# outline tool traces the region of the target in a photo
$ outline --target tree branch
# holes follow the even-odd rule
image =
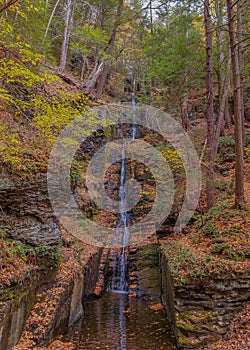
[[[0,15],[6,10],[13,5],[19,1],[20,0],[9,0],[0,10]]]

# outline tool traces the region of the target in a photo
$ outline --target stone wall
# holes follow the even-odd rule
[[[161,291],[162,295],[161,298],[168,317],[169,322],[174,332],[175,336],[177,336],[176,323],[175,307],[174,294],[174,285],[172,277],[168,266],[167,261],[164,255],[162,255],[161,258]]]
[[[26,320],[35,302],[37,288],[38,288],[39,279],[37,275],[32,274],[29,280],[26,281],[24,285],[20,286],[16,292],[12,287],[2,292],[0,304],[0,350],[7,350],[12,349],[17,342],[19,338],[23,328]]]
[[[202,349],[205,345],[217,340],[229,329],[230,322],[233,318],[236,312],[240,310],[243,302],[249,300],[250,296],[250,276],[244,273],[236,278],[221,280],[211,278],[203,281],[197,280],[192,283],[179,286],[172,284],[169,270],[168,270],[166,258],[163,255],[162,262],[162,297],[163,303],[169,314],[170,318],[175,325],[175,333],[179,344],[181,348],[194,349]],[[173,298],[174,302],[174,312],[171,300]],[[173,286],[171,289],[171,283]]]
[[[89,259],[85,259],[82,266],[75,260],[74,252],[67,248],[64,248],[63,258],[64,260],[61,265],[59,270],[47,285],[42,285],[39,287],[35,302],[29,316],[26,321],[20,339],[14,349],[17,350],[25,350],[48,346],[58,335],[62,334],[75,322],[84,314],[84,300],[91,295],[96,283],[100,258],[100,250],[97,248],[89,254]],[[10,350],[9,347],[4,350]]]
[[[159,252],[159,248],[158,244],[149,244],[138,248],[136,256],[137,260],[137,272],[136,270],[138,287],[137,290],[137,294],[139,297],[151,295],[150,296],[161,296],[161,282],[160,269]]]
[[[55,216],[50,204],[47,189],[47,184],[45,176],[37,180],[28,182],[24,181],[15,183],[6,173],[2,172],[0,175],[0,225],[10,226],[9,236],[35,246],[42,245],[53,245],[61,243],[61,233]]]

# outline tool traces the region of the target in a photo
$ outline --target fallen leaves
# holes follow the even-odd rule
[[[237,313],[230,325],[230,328],[226,334],[220,340],[213,344],[211,344],[203,350],[250,350],[250,302],[244,304],[244,308],[241,312]]]
[[[155,304],[149,305],[149,309],[153,310],[154,311],[160,311],[164,309],[163,305],[160,303]]]

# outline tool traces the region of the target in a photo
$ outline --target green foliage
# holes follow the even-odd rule
[[[202,19],[195,13],[188,15],[178,14],[174,13],[167,19],[168,23],[168,27],[159,20],[154,26],[154,30],[153,34],[146,36],[143,46],[143,50],[144,58],[147,63],[147,78],[156,80],[159,85],[166,86],[163,98],[168,101],[170,107],[179,108],[180,100],[182,99],[185,92],[192,88],[193,91],[197,90],[203,85],[203,63],[205,50],[202,47],[202,34],[201,27]],[[192,62],[196,62],[195,66]],[[187,30],[189,34],[187,36]]]
[[[233,147],[235,146],[235,142],[234,139],[228,136],[221,136],[219,141],[219,145],[222,147],[232,146]]]
[[[244,158],[247,163],[250,163],[250,145],[249,145],[245,147],[244,150]]]
[[[212,250],[213,253],[222,255],[227,258],[231,259],[237,262],[238,261],[244,261],[246,257],[250,258],[250,253],[248,247],[248,243],[243,241],[240,245],[236,242],[235,241],[236,244],[229,242],[231,243],[218,243],[214,244],[211,246]]]
[[[245,147],[250,146],[250,133],[249,132],[245,132],[244,139],[244,145]]]
[[[201,231],[205,236],[212,237],[218,237],[220,232],[219,230],[212,222],[208,221],[201,229]]]
[[[77,183],[79,185],[82,178],[82,174],[83,164],[79,162],[75,159],[73,159],[71,166],[70,173],[71,179],[75,185]]]
[[[46,265],[47,265],[52,269],[58,268],[60,265],[62,258],[60,252],[61,246],[39,246],[28,250],[28,256],[32,255],[31,254],[37,258],[35,259],[41,259],[46,261]]]
[[[207,211],[204,215],[196,217],[195,225],[198,231],[207,237],[212,237],[216,238],[220,236],[230,237],[237,233],[241,232],[241,223],[244,219],[244,213],[238,210],[233,208],[228,199],[218,199],[217,203]],[[227,224],[230,223],[230,226]]]
[[[20,241],[12,239],[7,236],[11,229],[9,226],[0,226],[0,248],[1,246],[2,257],[5,257],[6,261],[12,257],[17,258],[26,263],[30,263],[31,262],[37,264],[41,260],[45,261],[46,265],[53,269],[59,267],[61,260],[61,256],[60,252],[61,246],[42,246],[32,247]]]
[[[228,136],[221,136],[219,140],[219,153],[221,157],[224,162],[229,161],[233,161],[235,157],[235,143],[234,139]]]

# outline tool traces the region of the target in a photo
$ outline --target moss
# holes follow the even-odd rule
[[[200,344],[200,340],[196,338],[190,337],[185,337],[179,330],[177,333],[177,338],[178,344],[184,347],[190,348],[188,347],[192,347],[191,348],[198,346]]]
[[[140,267],[147,267],[149,266],[154,267],[158,267],[159,265],[159,256],[158,245],[156,244],[151,244],[149,245],[148,245],[141,247],[139,251],[138,256],[140,256]]]
[[[179,330],[192,331],[196,330],[198,327],[198,326],[192,323],[188,320],[180,319],[177,316],[176,325],[176,326]]]
[[[186,346],[195,345],[194,338],[198,339],[197,336],[198,335],[205,332],[208,333],[208,337],[214,334],[214,326],[213,328],[214,320],[217,319],[217,312],[208,311],[204,310],[199,310],[197,311],[191,311],[181,312],[177,314],[176,319],[177,336],[178,340],[181,345]]]
[[[182,319],[188,319],[192,322],[194,323],[198,323],[211,320],[215,317],[217,317],[217,312],[208,311],[204,310],[201,310],[197,311],[191,311],[181,312],[179,313],[179,317]]]

